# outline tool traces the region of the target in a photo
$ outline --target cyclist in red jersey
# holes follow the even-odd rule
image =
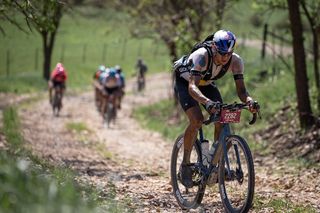
[[[51,73],[50,78],[48,83],[49,91],[49,95],[50,105],[52,102],[52,89],[59,87],[61,88],[62,96],[63,97],[66,87],[67,73],[62,63],[59,62]]]

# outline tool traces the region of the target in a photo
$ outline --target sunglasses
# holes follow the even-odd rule
[[[230,52],[226,52],[216,51],[220,54],[219,55],[223,56],[227,55],[231,55],[233,52],[234,51]]]

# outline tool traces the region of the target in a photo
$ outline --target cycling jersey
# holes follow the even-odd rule
[[[65,82],[67,80],[67,76],[66,72],[64,68],[60,69],[62,68],[56,68],[52,71],[51,76],[51,80],[57,82]]]
[[[232,52],[232,57],[231,55],[230,59],[226,65],[217,65],[214,63],[212,63],[212,69],[206,70],[208,69],[206,65],[206,64],[208,60],[208,51],[204,48],[199,48],[199,49],[192,53],[187,59],[189,64],[191,64],[191,68],[189,72],[183,72],[180,76],[186,80],[189,81],[190,75],[198,75],[201,77],[200,84],[198,84],[202,86],[211,84],[213,81],[218,79],[222,77],[226,72],[230,71],[234,74],[232,75],[243,74],[244,68],[242,58],[237,54]],[[219,54],[214,52],[213,52],[213,54]]]
[[[99,77],[100,82],[103,86],[107,88],[111,88],[120,87],[121,85],[121,79],[119,75],[120,74],[116,74],[116,75],[112,77],[113,76],[110,76],[108,72],[103,72],[105,73],[101,73],[100,78]]]

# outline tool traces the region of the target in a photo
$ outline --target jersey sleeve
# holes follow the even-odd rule
[[[188,61],[190,64],[191,65],[190,74],[196,76],[202,76],[206,71],[208,60],[208,56],[207,52],[205,48],[200,48],[194,52],[189,56]]]
[[[231,70],[234,76],[235,75],[240,75],[238,74],[243,75],[244,73],[244,63],[241,57],[238,55],[234,53],[233,54],[233,58],[231,66]]]

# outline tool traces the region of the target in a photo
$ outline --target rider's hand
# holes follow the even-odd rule
[[[218,102],[214,102],[210,100],[206,102],[205,106],[206,110],[210,113],[214,113],[220,108],[220,104],[222,103]]]
[[[257,113],[259,110],[260,106],[257,101],[255,101],[250,97],[248,97],[247,100],[247,102],[246,102],[249,107],[249,111],[252,113]]]

